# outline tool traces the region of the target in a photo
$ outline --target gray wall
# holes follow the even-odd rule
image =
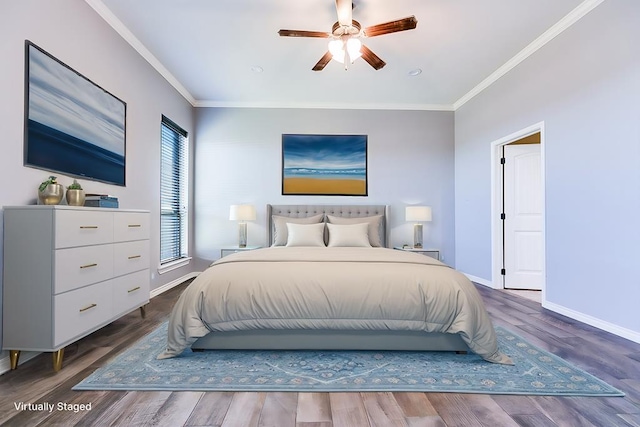
[[[640,229],[638,225],[640,205],[640,51],[637,44],[640,39],[640,2],[633,0],[617,0],[605,2],[457,111],[455,116],[456,266],[460,271],[491,281],[491,198],[490,142],[544,120],[546,157],[546,306],[636,340],[640,340],[640,318],[637,307],[640,296],[640,282],[637,272],[640,255]]]
[[[217,259],[223,246],[237,244],[237,225],[229,221],[229,205],[239,203],[255,203],[258,213],[257,221],[249,224],[248,245],[266,245],[265,204],[391,204],[390,224],[391,244],[413,243],[413,227],[404,221],[404,207],[408,204],[425,204],[433,207],[433,221],[424,225],[425,245],[442,249],[446,263],[454,263],[453,146],[453,112],[419,111],[252,109],[214,108],[197,108],[196,131],[198,136],[195,162],[196,256],[208,259]],[[310,196],[281,196],[281,138],[284,133],[368,134],[368,197]]]
[[[160,276],[156,272],[159,255],[159,209],[160,127],[161,113],[166,115],[193,134],[193,107],[83,1],[73,0],[44,1],[40,0],[3,1],[0,31],[0,56],[2,63],[0,70],[0,115],[3,125],[1,145],[0,170],[2,181],[0,188],[0,206],[35,204],[38,185],[51,173],[23,166],[23,147],[25,38],[29,40],[127,103],[126,188],[81,180],[87,192],[112,194],[118,197],[122,207],[148,210],[152,212],[151,219],[152,289],[190,273],[191,265]],[[71,178],[56,173],[60,182],[66,185],[71,184]]]

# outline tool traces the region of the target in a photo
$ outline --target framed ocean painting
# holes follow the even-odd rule
[[[296,134],[282,134],[282,195],[326,195],[367,196],[367,135],[318,135]]]
[[[126,116],[126,104],[116,97],[52,56],[39,47],[27,40],[25,44],[25,120],[24,165],[86,179],[125,186]]]

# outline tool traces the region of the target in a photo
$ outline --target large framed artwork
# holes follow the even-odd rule
[[[125,187],[126,117],[126,103],[116,97],[28,40],[25,43],[25,120],[24,165],[30,167],[61,173],[75,177],[100,181]]]
[[[367,135],[318,135],[296,134],[282,134],[282,195],[326,195],[367,196]]]

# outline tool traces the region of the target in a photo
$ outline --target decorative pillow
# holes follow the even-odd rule
[[[318,246],[325,247],[324,238],[324,231],[325,225],[324,223],[312,224],[303,224],[287,223],[288,237],[286,247],[299,246]]]
[[[350,224],[368,223],[368,234],[370,246],[377,247],[383,247],[382,243],[380,226],[382,218],[382,215],[377,215],[368,217],[352,218],[339,217],[331,215],[327,215],[328,221],[329,223],[345,225]]]
[[[328,247],[371,247],[368,234],[369,223],[364,223],[356,224],[342,225],[327,223],[327,225],[329,232],[329,240]]]
[[[272,217],[273,231],[273,240],[272,246],[286,246],[288,238],[287,227],[287,223],[302,224],[307,224],[322,223],[324,215],[322,213],[314,216],[309,217],[297,218],[273,215]]]

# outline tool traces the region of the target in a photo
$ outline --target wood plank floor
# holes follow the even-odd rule
[[[0,424],[11,426],[209,426],[240,427],[263,426],[283,427],[402,426],[410,427],[427,426],[597,426],[640,426],[640,345],[545,310],[537,303],[516,295],[477,286],[495,323],[508,328],[537,345],[566,359],[624,391],[627,396],[611,398],[587,397],[549,397],[439,393],[262,393],[198,392],[143,392],[71,391],[71,387],[167,318],[170,309],[185,285],[183,284],[153,299],[148,307],[146,319],[141,320],[135,311],[65,349],[64,369],[54,374],[50,354],[42,354],[0,377]],[[15,409],[18,402],[31,403],[49,403],[57,407],[52,411]],[[73,412],[74,404],[91,404],[91,410]],[[58,410],[58,402],[68,405],[69,410]]]

